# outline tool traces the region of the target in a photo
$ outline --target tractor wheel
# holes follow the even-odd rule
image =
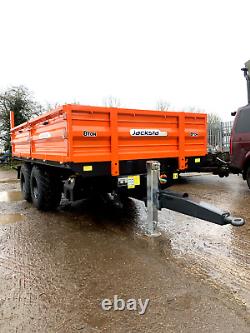
[[[56,209],[59,205],[61,200],[61,188],[59,179],[54,176],[54,177],[45,170],[36,166],[34,166],[31,173],[30,182],[31,195],[33,203],[38,210],[44,211],[48,211]]]

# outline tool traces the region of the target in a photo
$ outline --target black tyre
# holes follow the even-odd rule
[[[20,172],[20,184],[21,190],[23,197],[26,201],[30,202],[32,201],[31,196],[30,184],[31,168],[29,165],[25,164],[24,163],[21,167]]]
[[[54,176],[41,168],[34,166],[32,169],[30,180],[30,185],[32,201],[36,208],[42,211],[47,211],[56,209],[60,203],[61,199],[61,185],[58,178],[54,174]]]
[[[250,165],[247,169],[246,174],[246,180],[249,188],[250,190]]]

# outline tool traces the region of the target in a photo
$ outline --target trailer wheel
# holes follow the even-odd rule
[[[250,166],[248,166],[246,173],[246,180],[249,188],[250,190]]]
[[[30,202],[32,201],[31,196],[30,184],[31,168],[29,165],[25,164],[24,163],[21,167],[20,172],[20,184],[21,190],[24,200]]]
[[[60,203],[61,199],[61,188],[59,180],[54,176],[54,177],[46,171],[36,166],[35,165],[32,169],[30,180],[30,185],[32,201],[36,208],[42,211],[47,211],[56,209]]]

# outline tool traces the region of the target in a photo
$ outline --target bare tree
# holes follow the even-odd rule
[[[55,109],[61,105],[58,103],[47,103],[45,107],[46,112],[47,111],[50,111]]]
[[[222,119],[217,114],[213,113],[209,113],[207,118],[208,136],[208,147],[210,152],[216,151],[220,151],[222,147],[222,128],[221,130]]]
[[[120,107],[120,100],[117,98],[113,96],[109,96],[104,99],[104,103],[106,107],[116,107],[116,108]]]
[[[165,111],[169,110],[170,104],[170,103],[164,100],[159,100],[156,105],[156,109],[160,111]]]
[[[46,111],[50,111],[55,109],[63,105],[64,104],[65,106],[65,104],[80,105],[81,103],[79,101],[75,100],[72,102],[65,101],[63,104],[59,103],[55,102],[56,103],[50,103],[48,102],[44,108]]]
[[[216,125],[220,124],[222,120],[220,116],[219,116],[215,113],[209,113],[207,119],[208,124],[211,125]]]
[[[185,113],[186,112],[199,113],[205,113],[205,110],[198,107],[192,106],[191,106],[184,108]]]

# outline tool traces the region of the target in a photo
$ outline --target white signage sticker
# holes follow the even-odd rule
[[[39,139],[46,139],[52,137],[52,134],[48,132],[43,132],[45,133],[40,133],[38,136]]]
[[[130,135],[133,136],[166,136],[168,135],[167,132],[163,132],[158,129],[130,129]]]

